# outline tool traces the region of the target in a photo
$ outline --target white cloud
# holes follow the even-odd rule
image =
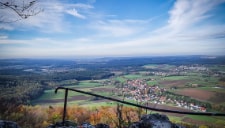
[[[99,36],[110,37],[122,37],[134,35],[138,33],[143,32],[145,29],[146,31],[146,25],[147,25],[151,22],[148,20],[138,20],[126,19],[124,20],[100,20],[92,23],[88,26],[92,29],[97,30]]]
[[[73,9],[65,11],[69,14],[74,16],[78,18],[85,19],[87,18],[83,15],[79,14],[75,8]]]
[[[73,4],[69,6],[71,6],[82,9],[90,9],[94,8],[94,7],[88,4],[76,3],[78,4]]]
[[[216,7],[217,6],[222,3],[225,2],[225,0],[216,0],[218,1],[210,0],[177,0],[172,8],[169,12],[169,17],[168,24],[154,31],[154,35],[162,36],[163,39],[163,37],[167,37],[179,42],[182,43],[182,41],[187,41],[191,42],[194,41],[198,43],[197,41],[201,41],[218,38],[224,38],[225,36],[225,24],[223,23],[217,24],[208,22],[208,19],[214,15],[218,15],[216,14],[211,13]]]
[[[5,35],[0,35],[0,40],[5,39],[7,39],[9,37]]]
[[[34,56],[38,57],[47,56],[98,56],[141,55],[173,55],[206,54],[225,54],[224,50],[225,48],[224,40],[225,36],[225,24],[213,24],[209,22],[206,25],[204,22],[213,15],[210,12],[222,1],[199,0],[189,0],[191,1],[177,0],[169,12],[168,24],[160,28],[153,32],[151,31],[152,20],[117,19],[117,16],[109,17],[100,16],[89,22],[85,22],[90,24],[82,26],[82,32],[86,34],[74,39],[62,40],[47,38],[39,38],[28,40],[18,40],[2,39],[0,44],[4,44],[4,48],[0,49],[0,53],[5,53],[0,55],[1,57],[10,56],[21,56],[30,57]],[[34,26],[41,29],[43,31],[62,32],[70,28],[70,24],[67,23],[64,18],[64,13],[68,13],[79,18],[90,19],[90,14],[84,11],[95,7],[84,4],[76,4],[64,5],[59,2],[57,3],[43,3],[48,9],[39,15],[28,19],[24,24],[30,26]],[[9,48],[7,44],[18,44]],[[20,47],[15,47],[19,45]]]
[[[29,17],[28,19],[13,23],[13,27],[17,28],[19,30],[28,31],[31,29],[35,29],[35,31],[38,31],[47,33],[51,33],[64,32],[68,29],[69,25],[65,20],[64,22],[63,13],[64,7],[58,2],[57,1],[53,2],[49,1],[39,1],[41,2],[37,2],[36,6],[39,8],[43,9],[45,11],[43,11],[38,14],[34,16]]]
[[[11,30],[9,31],[14,30],[14,27],[9,24],[5,23],[7,24],[2,23],[2,25],[0,22],[0,30]]]
[[[83,14],[80,13],[82,12],[87,13],[86,11],[90,9],[94,8],[94,7],[88,4],[78,3],[76,4],[66,4],[64,5],[65,9],[65,12],[78,18],[85,19],[86,19],[86,16]],[[78,12],[78,8],[79,9],[81,12]]]
[[[152,36],[143,38],[139,38],[125,41],[121,41],[113,43],[107,43],[110,42],[110,38],[107,38],[107,40],[100,40],[97,38],[83,38],[67,40],[64,40],[63,43],[59,40],[52,39],[46,38],[41,38],[29,40],[4,40],[0,42],[3,44],[18,44],[13,47],[5,47],[1,52],[5,51],[4,54],[1,54],[1,57],[21,57],[19,56],[28,57],[43,57],[48,56],[46,57],[56,56],[60,57],[65,56],[121,56],[119,55],[126,56],[130,56],[137,55],[135,56],[144,55],[177,55],[206,54],[223,54],[224,52],[225,46],[223,45],[224,41],[219,41],[216,39],[200,40],[196,40],[184,39],[183,37],[171,38],[171,36],[161,35],[156,36]],[[21,46],[23,47],[16,47]]]
[[[213,9],[214,7],[223,2],[225,1],[223,0],[177,0],[174,5],[174,6],[170,12],[169,10],[170,17],[168,22],[168,26],[169,28],[174,30],[175,31],[182,31],[182,30],[192,26],[193,25],[202,21],[210,17],[209,11]]]
[[[18,30],[23,30],[34,29],[37,31],[48,33],[66,32],[66,33],[71,31],[71,25],[72,27],[70,20],[66,19],[65,14],[69,14],[78,18],[84,19],[87,17],[84,15],[88,15],[89,9],[95,8],[94,7],[88,4],[76,3],[78,4],[72,4],[64,3],[61,1],[53,0],[55,1],[49,0],[46,1],[38,1],[35,5],[35,9],[40,9],[44,10],[40,13],[34,16],[29,17],[28,19],[19,21],[20,22],[15,22],[9,25],[7,25],[0,23],[0,27],[1,29],[10,30],[14,30],[15,28]],[[15,17],[17,16],[11,11],[9,11],[2,9],[0,9],[2,15],[7,19],[11,19]]]

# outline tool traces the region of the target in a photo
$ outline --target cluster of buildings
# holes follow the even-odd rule
[[[161,88],[158,86],[148,86],[146,82],[144,80],[140,79],[135,79],[137,80],[127,80],[127,82],[124,87],[123,85],[122,91],[125,98],[129,99],[133,99],[139,102],[143,102],[152,101],[160,100],[159,98],[162,96],[164,91],[166,91],[166,89],[165,88]]]
[[[178,107],[180,107],[191,110],[196,111],[206,112],[206,108],[202,106],[196,105],[193,103],[188,103],[182,100],[178,100],[172,99],[168,97],[166,92],[167,90],[156,85],[152,86],[148,86],[146,82],[144,80],[140,79],[135,79],[137,80],[127,80],[125,86],[123,86],[122,90],[124,98],[137,101],[142,103],[149,102],[157,104],[172,104]]]
[[[177,106],[180,107],[191,110],[196,111],[206,112],[206,107],[196,105],[192,103],[189,104],[185,102],[182,101],[178,102],[180,101],[175,101]]]
[[[208,68],[204,66],[201,66],[196,64],[196,65],[189,66],[183,65],[180,66],[176,69],[181,70],[188,70],[201,71],[208,71]]]
[[[167,70],[169,71],[154,71],[148,74],[152,74],[158,76],[164,76],[179,75],[184,75],[188,73],[188,71],[192,71],[205,72],[209,72],[209,69],[206,67],[202,65],[194,64],[196,65],[189,65],[191,66],[184,65],[173,67],[169,69]]]

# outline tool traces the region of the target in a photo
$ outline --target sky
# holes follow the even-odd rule
[[[225,0],[38,0],[32,9],[43,11],[34,16],[32,16],[27,19],[9,23],[0,22],[0,58],[42,58],[85,57],[103,57],[148,56],[165,56],[188,55],[225,55]],[[19,18],[11,9],[0,9],[0,17],[9,20],[14,20]]]

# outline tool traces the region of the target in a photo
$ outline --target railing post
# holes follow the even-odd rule
[[[65,91],[64,106],[63,117],[63,118],[62,122],[65,127],[65,122],[66,114],[67,110],[66,112],[67,108],[67,102],[68,92],[68,88],[66,88]]]
[[[55,93],[57,93],[58,89],[64,89],[65,91],[64,104],[63,117],[62,122],[63,126],[65,126],[65,122],[66,114],[67,110],[66,112],[67,108],[67,104],[68,92],[69,89],[67,88],[59,87],[55,89]]]

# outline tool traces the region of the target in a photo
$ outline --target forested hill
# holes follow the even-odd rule
[[[129,57],[125,58],[115,58],[108,61],[107,65],[118,66],[128,66],[133,65],[139,66],[147,64],[163,64],[180,65],[197,64],[225,64],[225,56],[218,56],[214,57],[210,56],[167,56],[165,57],[139,57],[133,58]]]
[[[76,86],[85,81],[92,81],[91,85],[96,81],[104,79],[102,86],[108,85],[113,86],[116,88],[120,88],[124,83],[116,79],[118,77],[125,81],[131,78],[124,79],[126,74],[128,76],[135,75],[138,73],[142,73],[145,78],[148,75],[149,84],[153,85],[158,82],[162,84],[170,84],[169,81],[158,81],[150,79],[153,77],[163,78],[165,74],[171,75],[171,78],[182,78],[182,72],[176,70],[183,67],[187,68],[184,72],[188,71],[188,68],[196,69],[197,68],[202,69],[208,69],[205,67],[210,67],[210,70],[201,74],[194,80],[204,80],[203,83],[198,84],[190,84],[183,80],[184,83],[182,87],[190,87],[197,86],[201,87],[206,84],[212,86],[216,81],[221,82],[214,87],[221,87],[218,85],[224,85],[224,75],[225,56],[219,56],[215,57],[209,56],[172,56],[170,57],[116,57],[85,59],[14,59],[4,59],[0,60],[0,104],[1,102],[0,116],[8,119],[8,115],[18,111],[20,105],[32,105],[32,101],[40,96],[44,95],[45,91],[52,90],[57,87],[62,86]],[[218,106],[214,105],[215,110],[224,110],[222,105]],[[222,97],[220,91],[216,97]],[[177,71],[178,76],[174,76],[174,71]],[[189,72],[189,76],[194,73]],[[177,82],[177,80],[173,80],[172,82]],[[213,75],[212,79],[209,75]],[[209,80],[213,80],[210,84]],[[220,76],[216,78],[213,76]]]
[[[171,56],[169,57],[134,57],[106,58],[84,59],[66,59],[68,60],[62,59],[4,59],[0,60],[0,75],[22,75],[29,76],[33,75],[41,77],[45,77],[50,75],[52,79],[60,79],[58,80],[67,79],[75,79],[80,80],[95,79],[99,79],[108,77],[112,75],[108,70],[115,69],[119,69],[129,67],[135,67],[142,66],[148,64],[160,64],[181,65],[204,64],[225,64],[225,56],[218,56],[214,57],[210,56]],[[62,72],[64,73],[62,76]]]
[[[74,84],[78,81],[83,80],[93,80],[109,78],[114,75],[115,71],[122,71],[125,73],[129,70],[133,71],[136,70],[143,70],[143,65],[150,64],[158,64],[181,65],[185,65],[202,64],[206,65],[211,64],[225,65],[225,56],[210,57],[208,56],[172,56],[170,57],[134,57],[106,58],[84,59],[72,59],[70,60],[60,59],[4,59],[0,60],[0,93],[2,94],[0,98],[1,101],[9,101],[29,104],[31,98],[39,96],[45,89],[49,89],[70,84]]]
[[[97,58],[89,59],[91,58],[85,59],[86,58],[80,59],[0,59],[0,65],[1,69],[4,67],[13,67],[17,66],[29,68],[40,66],[62,67],[69,67],[80,68],[84,67],[87,68],[100,67],[104,66],[108,67],[113,66],[111,67],[118,66],[139,66],[147,64],[170,64],[174,65],[199,64],[224,64],[225,62],[225,56],[163,56],[161,57],[113,57]]]

